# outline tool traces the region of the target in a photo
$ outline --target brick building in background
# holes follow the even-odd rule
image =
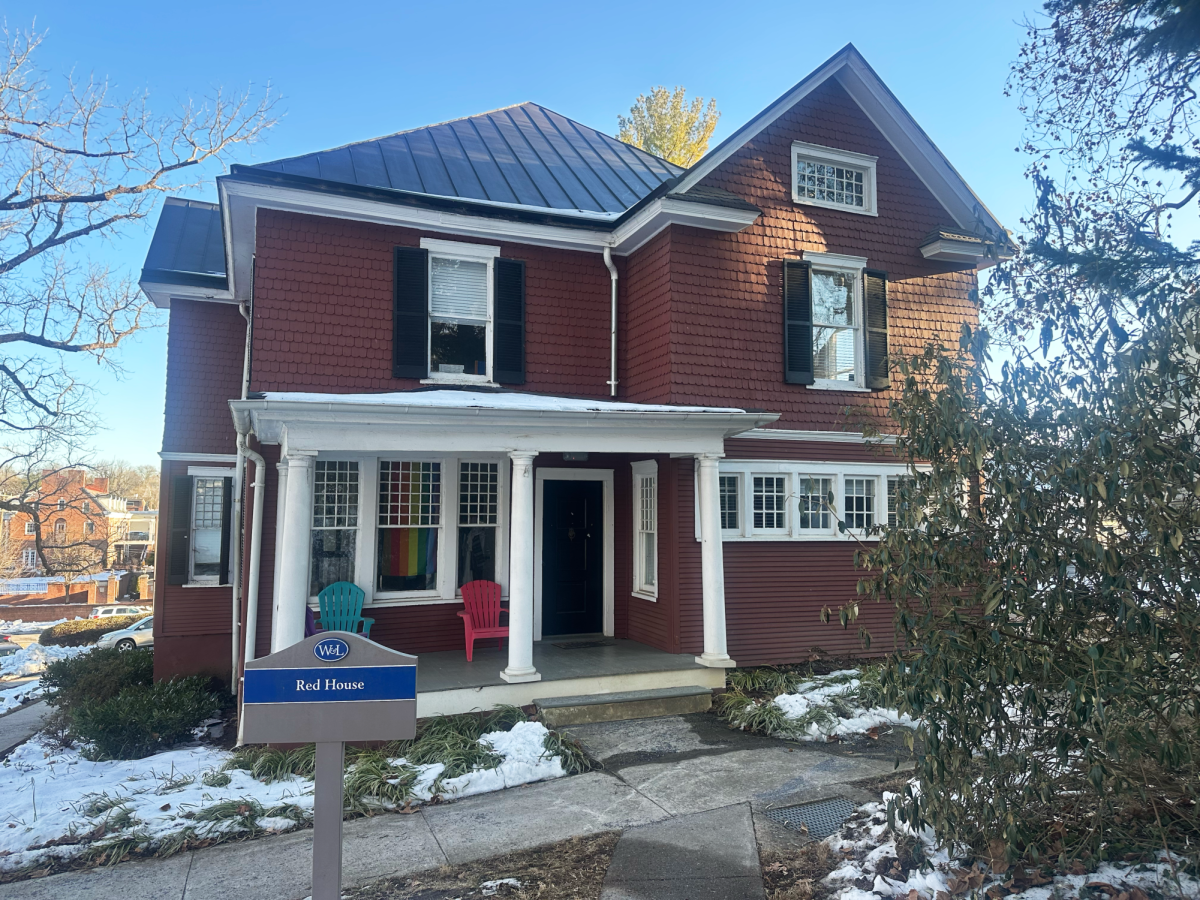
[[[845,48],[686,171],[532,103],[232,172],[218,179],[219,205],[167,200],[142,274],[142,289],[170,313],[159,579],[154,607],[158,674],[202,671],[234,676],[244,661],[296,642],[322,588],[346,580],[363,590],[374,640],[421,656],[420,714],[575,694],[723,684],[728,665],[788,662],[859,649],[855,633],[820,623],[820,609],[856,599],[855,545],[888,521],[890,487],[906,472],[884,441],[865,440],[861,422],[880,419],[892,394],[888,356],[915,351],[931,340],[956,341],[962,322],[976,322],[976,271],[1011,250],[1004,230],[852,46]],[[508,648],[463,659],[460,585],[479,577],[499,582],[511,615]],[[890,634],[890,609],[868,608],[862,620]]]

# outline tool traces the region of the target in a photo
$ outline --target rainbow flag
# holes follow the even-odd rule
[[[380,528],[380,572],[385,577],[406,577],[423,576],[436,571],[437,545],[437,528]]]

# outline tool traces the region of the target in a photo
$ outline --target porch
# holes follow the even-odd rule
[[[553,637],[533,643],[532,663],[541,676],[540,682],[508,683],[500,674],[508,662],[507,649],[480,645],[474,652],[474,660],[468,663],[462,650],[428,653],[419,655],[417,712],[420,717],[441,714],[454,714],[492,708],[501,704],[526,705],[537,699],[660,688],[697,686],[712,688],[724,687],[724,670],[698,664],[693,655],[668,653],[631,640],[590,635]]]

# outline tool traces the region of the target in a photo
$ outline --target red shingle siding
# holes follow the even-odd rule
[[[245,344],[245,321],[235,305],[173,299],[170,308],[167,353],[167,377],[163,450],[171,452],[232,454],[236,452],[236,434],[227,400],[240,398]]]
[[[671,301],[671,401],[686,404],[716,403],[763,408],[783,413],[778,427],[807,429],[840,428],[846,406],[882,413],[890,393],[833,392],[783,383],[781,259],[799,256],[802,250],[835,252],[868,258],[869,266],[889,272],[890,350],[914,352],[935,336],[956,343],[961,322],[978,319],[967,293],[976,286],[975,273],[924,260],[917,247],[928,231],[953,221],[885,139],[838,84],[830,82],[788,112],[723,163],[701,183],[733,192],[764,210],[759,222],[733,236],[675,226],[670,233]],[[794,204],[791,199],[791,143],[799,140],[878,156],[878,217]]]
[[[624,268],[619,308],[621,326],[619,346],[619,397],[637,402],[669,402],[671,375],[671,305],[670,232],[665,230],[630,256]]]
[[[862,443],[752,439],[731,439],[725,441],[725,454],[727,459],[772,460],[800,460],[834,462],[876,462],[893,464],[904,462],[889,445],[866,445]]]
[[[393,249],[397,246],[419,246],[422,235],[472,243],[469,238],[345,220],[260,209],[256,249],[254,356],[251,387],[263,391],[367,392],[405,390],[420,386],[417,380],[392,378]],[[608,394],[609,360],[609,276],[601,255],[501,243],[502,256],[526,261],[526,382],[522,390],[600,397]]]

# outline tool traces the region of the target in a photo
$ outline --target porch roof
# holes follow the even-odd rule
[[[339,394],[296,392],[268,392],[251,399],[230,401],[236,427],[242,433],[252,431],[262,443],[285,445],[285,451],[372,452],[518,451],[563,452],[721,453],[725,439],[775,421],[779,414],[724,407],[675,406],[560,397],[521,392],[492,392],[465,390],[432,390],[365,394]]]

